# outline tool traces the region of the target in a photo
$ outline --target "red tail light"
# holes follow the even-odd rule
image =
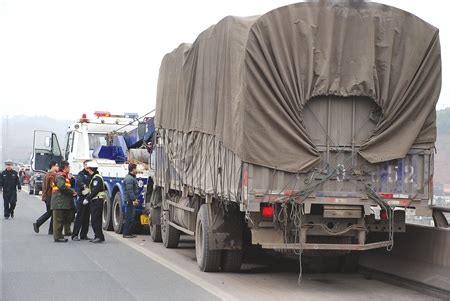
[[[381,193],[381,196],[384,198],[390,199],[394,198],[394,194],[390,193]]]
[[[273,208],[272,204],[261,204],[261,216],[264,218],[273,218],[274,209]]]

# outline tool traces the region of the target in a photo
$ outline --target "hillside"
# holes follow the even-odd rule
[[[1,155],[1,162],[8,159],[18,162],[28,163],[32,150],[34,130],[44,130],[56,132],[60,145],[60,147],[63,148],[65,133],[70,121],[66,120],[60,120],[42,116],[36,116],[32,117],[26,116],[14,116],[8,118],[4,116],[2,119],[2,124],[1,128],[2,138],[1,144],[2,144],[3,151]]]
[[[435,183],[450,184],[450,134],[439,134],[438,139],[436,145],[436,150],[437,152],[435,156],[435,172],[434,181]]]
[[[438,136],[436,144],[436,149],[437,153],[435,156],[435,170],[434,183],[450,184],[450,108],[445,108],[447,109],[437,111],[437,118]]]

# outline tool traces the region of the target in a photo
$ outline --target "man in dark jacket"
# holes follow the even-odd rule
[[[52,188],[51,209],[53,213],[53,234],[55,242],[67,242],[62,233],[63,227],[70,229],[70,225],[72,221],[73,203],[73,198],[77,195],[76,191],[72,189],[69,175],[70,173],[70,164],[66,161],[61,161],[60,166],[60,170],[56,177],[56,182]]]
[[[58,170],[58,166],[55,161],[51,161],[48,166],[49,168],[47,173],[44,178],[43,182],[42,191],[42,200],[46,206],[46,212],[37,219],[35,223],[33,223],[33,228],[36,233],[39,233],[39,227],[43,224],[50,218],[50,222],[48,234],[53,234],[53,224],[51,206],[52,184],[55,184],[56,174]]]
[[[129,171],[127,175],[124,179],[125,192],[124,193],[124,201],[126,206],[125,213],[125,220],[123,232],[123,238],[132,238],[136,236],[132,234],[135,218],[135,207],[139,205],[138,197],[139,189],[138,182],[136,178],[137,170],[137,164],[130,163],[128,167]]]
[[[6,168],[0,175],[0,185],[3,189],[4,209],[4,216],[7,220],[9,217],[14,218],[14,210],[16,206],[17,200],[17,189],[20,193],[21,189],[21,185],[19,177],[17,172],[13,168],[13,161],[5,161]]]
[[[102,215],[104,198],[106,197],[104,181],[102,177],[98,171],[98,163],[94,161],[87,162],[87,169],[90,175],[89,192],[86,198],[85,202],[90,203],[91,207],[91,220],[92,226],[95,236],[94,240],[90,240],[90,242],[95,243],[101,243],[105,240],[104,235],[102,229]]]
[[[89,192],[90,175],[88,170],[87,163],[91,161],[87,159],[84,163],[84,169],[80,171],[77,177],[77,194],[78,196],[76,206],[77,211],[73,229],[72,234],[72,240],[76,241],[83,240],[89,240],[91,239],[87,236],[89,228],[90,214],[90,205],[86,198]],[[77,236],[80,234],[80,237]]]

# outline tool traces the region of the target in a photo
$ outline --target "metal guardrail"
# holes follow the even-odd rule
[[[362,272],[367,278],[375,278],[390,283],[446,300],[450,300],[450,228],[422,226],[407,224],[407,228],[405,233],[397,233],[394,239],[394,248],[390,253],[382,249],[374,250],[361,253],[359,264]],[[443,213],[436,210],[435,212],[443,215]]]
[[[385,273],[380,270],[362,267],[358,271],[368,279],[374,279],[378,280],[401,287],[422,293],[444,300],[450,300],[450,290],[443,288],[427,284],[404,277],[398,276],[393,274]]]

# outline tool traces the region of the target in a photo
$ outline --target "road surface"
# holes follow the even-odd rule
[[[297,283],[298,271],[298,260],[281,260],[274,256],[255,251],[247,255],[242,273],[202,273],[197,269],[193,239],[183,236],[180,248],[171,250],[165,248],[160,244],[152,243],[149,237],[143,235],[131,240],[124,239],[115,233],[107,232],[106,243],[94,245],[86,241],[57,244],[46,233],[48,225],[44,224],[39,234],[35,234],[32,229],[32,223],[43,211],[45,207],[36,196],[31,196],[22,191],[19,196],[15,219],[1,221],[1,235],[2,300],[179,300],[365,300],[369,299],[390,300],[435,300],[428,296],[375,280],[367,280],[358,274],[304,273],[301,282]]]
[[[52,237],[46,234],[48,229],[48,223],[44,224],[38,235],[32,229],[32,223],[45,209],[44,204],[35,197],[22,192],[19,197],[14,219],[2,220],[2,264],[2,300],[8,301],[17,300],[214,300],[218,298],[182,276],[159,264],[114,238],[107,236],[105,244],[93,244],[86,241],[62,243],[54,243]]]

